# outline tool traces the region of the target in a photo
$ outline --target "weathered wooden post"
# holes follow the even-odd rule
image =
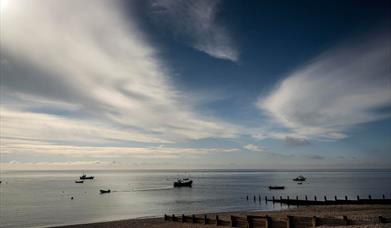
[[[348,220],[347,216],[343,216],[344,224],[346,225],[350,225],[350,221]]]
[[[261,201],[261,195],[259,193],[258,199],[260,203]]]
[[[294,228],[293,220],[293,216],[287,216],[287,225],[286,223],[287,227],[288,228]]]
[[[265,196],[265,200],[267,203],[268,198],[267,200],[267,196]]]
[[[254,195],[253,200],[255,203],[256,199],[256,196]]]
[[[186,222],[185,221],[185,216],[186,215],[182,214],[182,223]]]
[[[219,220],[219,216],[217,214],[215,218],[216,218],[216,226],[219,226],[220,224]]]
[[[360,199],[359,195],[357,195],[357,201],[361,200]]]
[[[246,227],[250,228],[253,228],[253,217],[248,215],[247,214],[247,218],[248,226]]]
[[[325,195],[324,197],[324,201],[327,201],[327,197]]]
[[[248,194],[246,197],[247,201],[249,200]]]
[[[337,201],[337,196],[335,196],[335,201]]]
[[[372,198],[371,195],[368,196],[369,200],[373,199]]]
[[[274,202],[275,201],[275,197],[273,195],[272,197],[272,201]]]
[[[280,201],[282,201],[282,196],[280,196]]]
[[[231,215],[230,218],[230,225],[231,227],[235,227],[236,223],[235,222],[235,217]]]
[[[172,214],[172,221],[175,221],[175,216],[176,215]]]
[[[193,213],[192,218],[192,223],[196,223],[195,215]]]
[[[289,201],[289,196],[287,196],[287,200]]]
[[[318,226],[318,218],[315,216],[313,216],[312,219],[312,227],[314,228]]]
[[[315,195],[314,197],[314,201],[317,201],[317,197]]]
[[[385,199],[385,195],[383,193],[382,198],[384,201]]]
[[[166,214],[164,214],[164,221],[167,221],[168,219]]]
[[[206,213],[204,216],[204,224],[208,224],[208,220],[207,215]]]
[[[296,196],[296,201],[298,201],[298,196]]]
[[[345,201],[347,201],[348,200],[348,196],[345,195]]]
[[[306,202],[308,199],[306,194],[305,197]]]
[[[270,218],[267,214],[265,217],[265,228],[271,228],[271,222],[272,224],[271,218],[271,216]]]

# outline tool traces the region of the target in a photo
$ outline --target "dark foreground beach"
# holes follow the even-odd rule
[[[296,208],[280,211],[243,212],[219,213],[219,217],[224,220],[229,220],[230,215],[244,216],[249,215],[255,215],[262,216],[267,215],[276,218],[285,218],[289,215],[294,216],[313,217],[311,216],[324,217],[340,217],[344,215],[353,220],[374,221],[373,224],[344,226],[337,226],[340,228],[345,227],[364,228],[391,227],[391,223],[385,224],[375,224],[376,219],[380,216],[387,218],[391,218],[391,205],[340,205],[338,206],[312,206]],[[150,218],[148,219],[135,219],[115,221],[96,223],[63,226],[61,227],[74,228],[88,228],[92,227],[103,228],[109,228],[114,227],[118,228],[127,227],[132,227],[139,228],[137,227],[166,228],[203,228],[216,227],[216,225],[209,225],[185,223],[166,221],[162,218]],[[207,214],[212,217],[216,214]],[[318,226],[321,227],[327,227],[325,226]],[[332,226],[326,226],[329,227],[334,227]]]

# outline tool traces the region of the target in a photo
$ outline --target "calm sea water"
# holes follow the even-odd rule
[[[1,173],[0,196],[0,227],[31,227],[79,223],[154,216],[176,213],[183,214],[247,210],[278,210],[282,209],[279,204],[265,203],[264,196],[272,197],[287,196],[293,197],[297,195],[302,198],[306,195],[312,198],[315,194],[320,199],[325,195],[329,198],[349,196],[354,197],[358,196],[367,197],[369,193],[374,197],[381,197],[384,193],[387,198],[391,197],[391,171],[297,172],[276,171],[272,172],[254,171],[243,172],[221,171],[200,171],[187,173],[194,181],[193,188],[172,188],[172,182],[183,172],[153,171],[89,171],[88,175],[94,175],[96,179],[82,184],[73,183],[81,173],[77,171],[7,171]],[[291,179],[301,174],[309,178],[302,186],[297,184]],[[268,190],[268,185],[286,185],[286,190]],[[112,189],[112,194],[99,194],[99,189]],[[253,202],[252,197],[262,195],[262,201]],[[248,194],[251,200],[245,200]],[[69,200],[73,196],[75,200]]]

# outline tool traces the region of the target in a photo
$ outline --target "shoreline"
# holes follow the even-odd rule
[[[230,215],[241,216],[252,215],[263,216],[267,215],[276,218],[285,218],[289,215],[294,216],[313,217],[311,216],[326,217],[340,217],[345,214],[349,219],[358,220],[373,221],[380,216],[391,218],[391,205],[334,205],[332,206],[306,206],[275,211],[249,211],[233,212],[211,213],[206,214],[211,217],[217,215],[222,219],[229,220]],[[90,228],[94,227],[101,228],[118,227],[116,228],[129,227],[139,227],[144,228],[148,227],[155,228],[202,228],[216,227],[216,225],[208,225],[187,223],[164,221],[163,215],[159,217],[127,219],[123,220],[107,221],[83,224],[75,224],[56,226],[49,226],[55,228]],[[359,228],[363,227],[367,228],[384,227],[391,228],[391,223],[385,224],[375,224],[375,221],[372,225],[337,226],[340,227],[350,227]],[[205,214],[197,214],[201,216]]]

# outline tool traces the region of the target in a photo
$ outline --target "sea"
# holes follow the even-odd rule
[[[193,214],[238,211],[283,210],[288,207],[286,206],[265,201],[265,197],[298,197],[302,199],[306,196],[311,200],[316,196],[318,200],[323,200],[325,195],[328,199],[341,198],[356,199],[357,195],[361,198],[367,198],[369,194],[374,198],[381,198],[383,194],[387,198],[391,198],[391,170],[327,170],[307,171],[265,170],[194,170],[190,171],[174,170],[153,170],[89,171],[85,174],[94,176],[95,180],[87,180],[82,184],[74,183],[82,173],[80,170],[74,171],[6,171],[2,170],[0,176],[0,227],[39,227],[96,222],[135,218],[161,217],[165,214]],[[179,177],[190,177],[193,181],[193,187],[173,188],[173,182]],[[291,180],[300,175],[307,177],[307,181],[300,185]],[[285,190],[269,190],[269,185],[285,185]],[[100,194],[99,189],[112,189],[110,194]]]

